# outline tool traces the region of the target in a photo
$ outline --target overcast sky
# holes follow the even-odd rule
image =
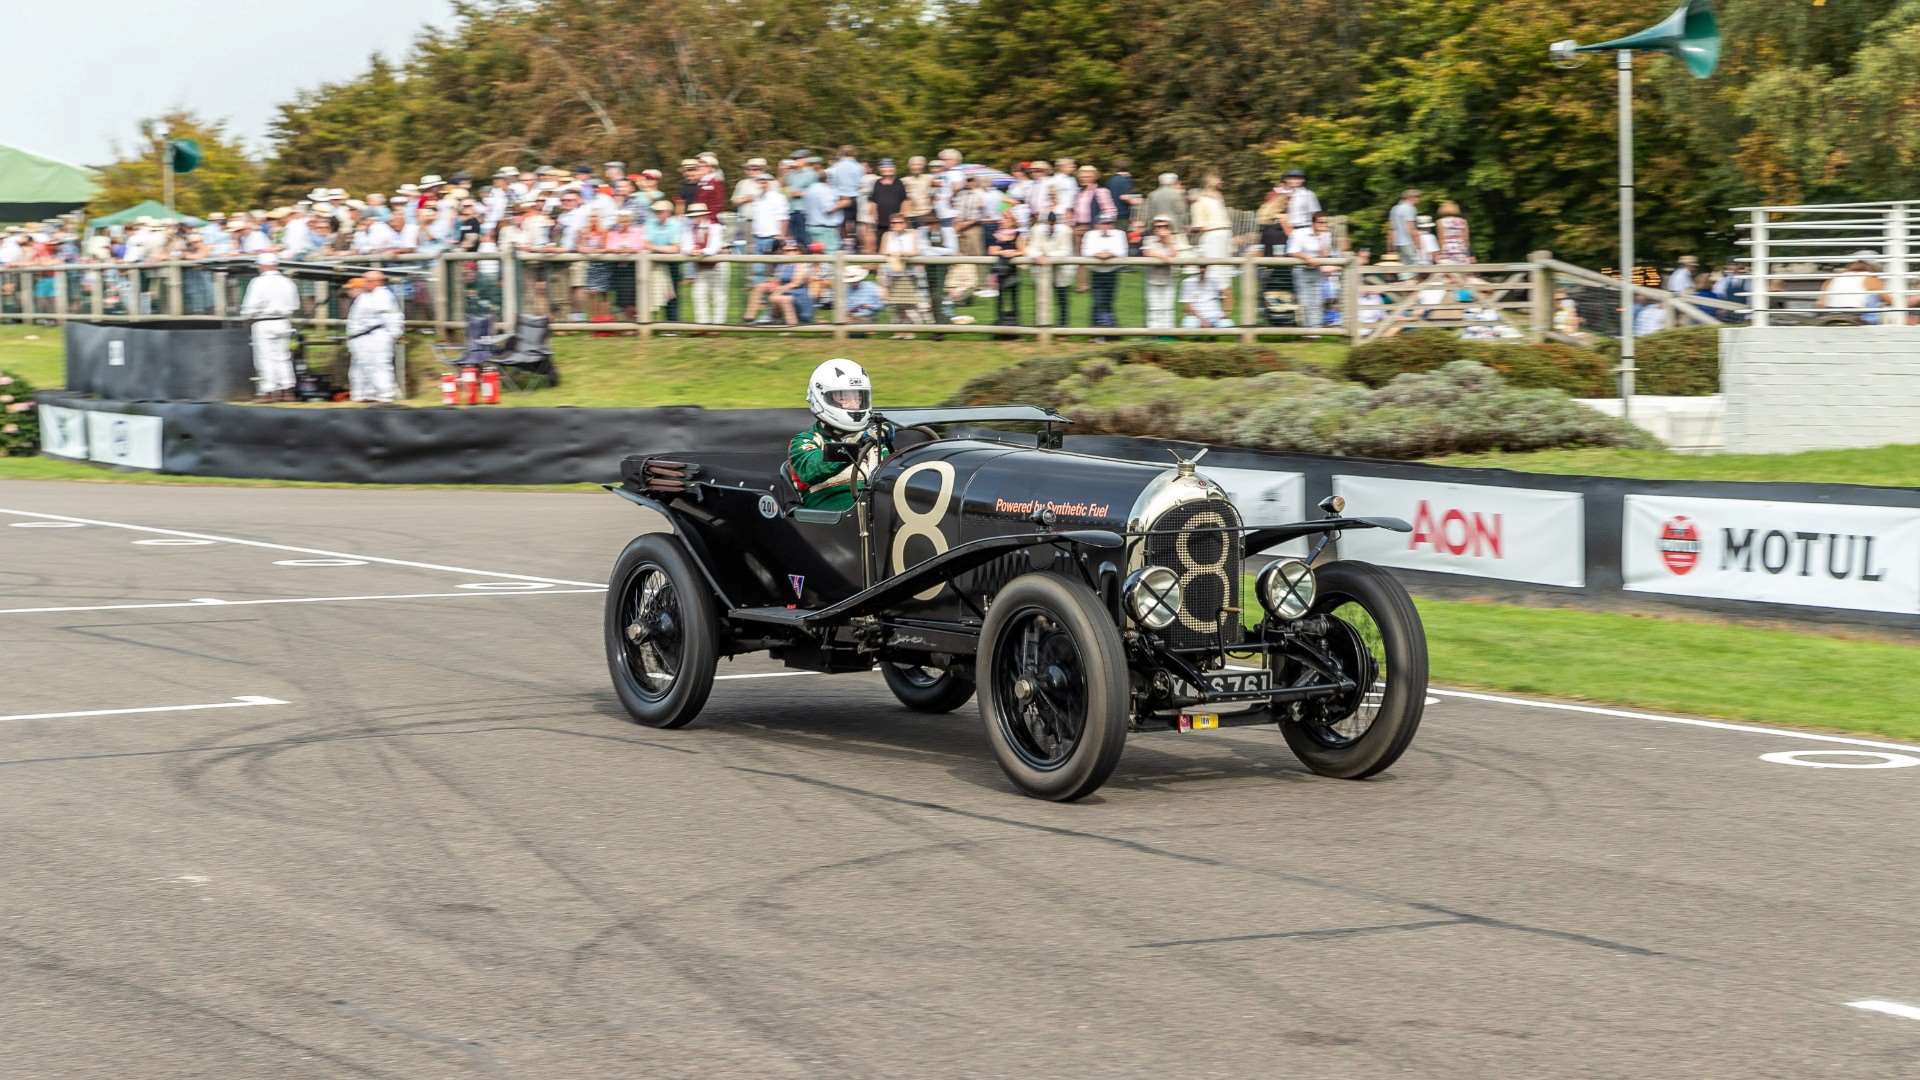
[[[320,6],[280,3],[229,5],[202,2],[156,4],[149,0],[95,0],[83,5],[21,1],[4,3],[5,38],[12,43],[5,65],[8,105],[0,111],[0,143],[71,163],[97,165],[112,161],[115,140],[124,149],[135,139],[137,120],[180,104],[207,118],[224,118],[255,152],[264,146],[267,123],[275,104],[289,99],[298,89],[357,75],[375,50],[397,60],[425,24],[451,22],[452,0],[335,0]]]

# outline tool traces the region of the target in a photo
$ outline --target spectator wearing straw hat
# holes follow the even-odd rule
[[[886,305],[886,300],[879,286],[872,280],[868,269],[863,266],[848,266],[843,269],[844,297],[844,307],[843,314],[847,321],[859,323],[874,323]]]
[[[727,321],[729,270],[728,264],[710,261],[725,251],[727,246],[724,227],[719,223],[705,203],[696,201],[687,208],[687,225],[683,241],[683,251],[698,260],[693,266],[691,291],[694,322],[705,324],[723,324]]]
[[[1174,326],[1177,286],[1173,262],[1190,254],[1189,244],[1177,233],[1172,216],[1162,214],[1152,218],[1149,232],[1142,245],[1142,257],[1159,260],[1160,265],[1149,267],[1146,273],[1146,326],[1156,329],[1169,329]]]

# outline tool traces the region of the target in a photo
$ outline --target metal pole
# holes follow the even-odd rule
[[[1770,325],[1770,265],[1768,215],[1764,209],[1755,209],[1751,215],[1751,242],[1749,266],[1749,303],[1751,326],[1765,328]]]
[[[1632,92],[1633,51],[1624,49],[1617,52],[1619,135],[1619,201],[1621,328],[1620,336],[1621,356],[1619,379],[1623,419],[1630,419],[1636,369],[1633,316],[1634,224],[1634,190]]]

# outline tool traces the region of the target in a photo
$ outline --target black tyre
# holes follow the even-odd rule
[[[1353,693],[1330,702],[1304,704],[1300,719],[1282,720],[1280,727],[1291,749],[1315,774],[1361,780],[1391,767],[1411,743],[1423,713],[1428,683],[1428,659],[1423,624],[1405,588],[1387,572],[1370,564],[1342,560],[1317,569],[1318,594],[1310,614],[1328,616],[1329,632],[1321,644],[1358,687]]]
[[[980,708],[988,738],[1001,767],[1018,788],[1033,796],[1058,801],[1076,800],[1096,790],[1110,776],[1124,748],[1130,705],[1128,674],[1121,636],[1095,594],[1082,584],[1048,573],[1030,573],[1014,580],[996,594],[982,631],[977,668],[980,678]]]
[[[975,693],[975,682],[950,671],[907,664],[882,663],[881,670],[888,687],[904,706],[918,712],[936,714],[949,713],[965,704]]]
[[[612,681],[623,705],[636,722],[658,728],[680,728],[695,719],[711,692],[717,660],[717,619],[708,585],[680,540],[669,534],[649,534],[634,539],[620,555],[610,579],[605,608],[605,644]]]

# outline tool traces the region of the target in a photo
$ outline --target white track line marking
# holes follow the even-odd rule
[[[0,716],[0,721],[58,719],[137,714],[195,711],[249,707],[286,705],[291,703],[280,699],[256,695],[245,695],[226,702],[200,704],[92,710],[53,713],[23,714]]]
[[[826,673],[800,670],[763,672],[727,674],[715,675],[716,680],[758,679],[765,678],[776,678],[828,674]]]
[[[1911,1020],[1920,1020],[1920,1007],[1913,1006],[1891,1001],[1872,999],[1866,999],[1845,1003],[1850,1007]]]
[[[536,591],[449,592],[431,593],[279,598],[240,600],[226,600],[218,598],[198,598],[186,601],[125,604],[0,609],[0,615],[155,609],[328,603],[436,598],[457,598],[535,596],[601,593],[605,591],[603,587],[565,589],[543,589]]]
[[[1434,695],[1500,704],[1619,718],[1646,720],[1673,724],[1812,741],[1915,753],[1920,753],[1920,747],[1848,737],[1810,733],[1787,729],[1673,716],[1591,706],[1569,704],[1461,691],[1432,689]]]
[[[605,589],[603,584],[516,573],[493,571],[295,546],[172,529],[136,525],[62,515],[0,508],[0,513],[39,519],[105,527],[209,541],[317,556],[353,559],[404,567],[448,572],[484,577],[543,582],[550,584],[579,586],[597,590]]]
[[[1873,751],[1839,750],[1804,750],[1761,754],[1758,759],[1770,763],[1827,769],[1890,769],[1920,766],[1920,757]],[[1809,756],[1816,758],[1845,756],[1851,758],[1864,758],[1873,760],[1832,761],[1806,760]]]

